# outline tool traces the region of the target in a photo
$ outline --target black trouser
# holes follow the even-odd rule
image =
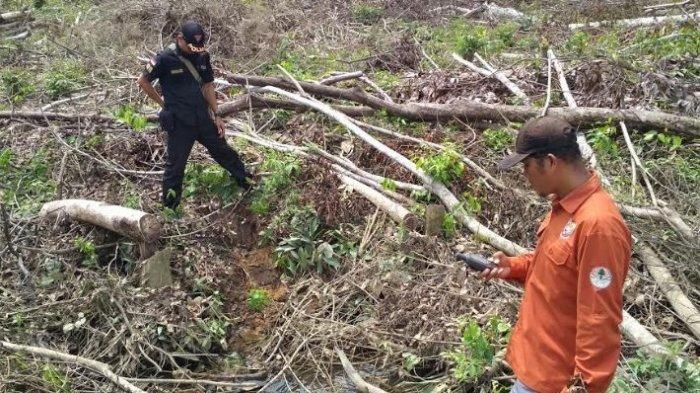
[[[229,172],[239,185],[245,185],[246,179],[245,167],[238,154],[229,146],[224,138],[219,137],[217,129],[213,121],[207,116],[198,116],[194,115],[195,119],[194,125],[189,125],[181,121],[170,113],[164,111],[160,117],[162,127],[167,133],[167,156],[163,180],[163,192],[162,201],[164,206],[174,209],[179,205],[181,199],[183,178],[188,158],[195,140],[204,146],[215,161]]]

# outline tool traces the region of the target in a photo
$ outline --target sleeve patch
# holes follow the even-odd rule
[[[599,266],[592,269],[589,275],[590,281],[593,286],[598,289],[604,289],[608,287],[612,282],[612,274],[610,270],[605,267]]]

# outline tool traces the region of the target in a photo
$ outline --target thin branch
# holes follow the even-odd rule
[[[100,374],[106,378],[116,386],[127,392],[134,393],[147,393],[143,390],[138,388],[122,377],[117,375],[111,371],[109,365],[95,360],[39,347],[15,344],[5,341],[0,341],[0,347],[11,352],[25,352],[44,357],[69,363],[78,365],[87,368]]]
[[[546,100],[544,106],[542,110],[541,116],[545,116],[549,107],[551,98],[552,76],[552,61],[553,53],[548,49],[548,74]]]

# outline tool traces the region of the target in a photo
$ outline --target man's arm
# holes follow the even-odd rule
[[[163,99],[153,86],[151,82],[146,75],[142,75],[142,76],[138,78],[137,83],[147,96],[157,103],[163,108],[164,103]]]
[[[621,340],[619,328],[622,318],[623,285],[629,264],[631,245],[630,239],[624,239],[616,234],[611,234],[606,231],[596,232],[582,235],[577,251],[577,258],[579,262],[579,270],[577,294],[577,319],[575,365],[574,379],[579,378],[586,384],[587,391],[591,393],[602,393],[606,391],[614,376],[620,352]]]
[[[222,137],[225,135],[225,125],[222,119],[218,117],[217,113],[218,109],[218,105],[216,97],[216,93],[213,82],[214,77],[209,54],[207,52],[205,60],[205,69],[201,74],[204,83],[202,87],[202,93],[208,105],[212,112],[214,122],[218,130],[219,136]]]

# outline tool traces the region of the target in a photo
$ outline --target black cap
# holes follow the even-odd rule
[[[576,133],[570,123],[563,119],[555,116],[545,116],[538,118],[529,120],[523,126],[518,133],[515,146],[515,153],[504,158],[498,165],[498,169],[507,169],[514,166],[532,154],[549,154],[563,148],[567,148],[578,147],[576,139]]]
[[[200,24],[193,21],[189,21],[182,24],[181,28],[181,32],[186,43],[191,45],[197,48],[204,48],[206,40],[206,35],[203,28]]]

